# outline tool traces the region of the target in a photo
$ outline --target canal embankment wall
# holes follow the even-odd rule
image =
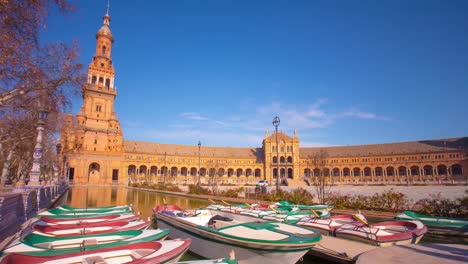
[[[38,213],[49,208],[66,193],[69,187],[65,184],[60,185],[16,188],[4,193],[0,193],[0,251],[13,240],[19,236],[22,230],[27,227],[37,214]]]

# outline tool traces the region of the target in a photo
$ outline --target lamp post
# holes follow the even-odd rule
[[[40,163],[42,155],[42,134],[44,129],[44,125],[48,115],[51,112],[44,108],[39,108],[38,115],[38,123],[37,130],[38,134],[36,140],[36,144],[33,153],[33,165],[29,174],[29,179],[30,179],[28,183],[29,186],[40,186],[39,175],[40,177]]]
[[[60,174],[61,170],[60,169],[60,155],[62,148],[62,147],[61,143],[57,143],[59,144],[56,144],[56,151],[57,155],[56,160],[56,168],[55,177],[54,181],[56,185],[57,184],[59,183],[59,176],[61,181],[62,180],[62,176]]]
[[[201,188],[200,187],[200,183],[201,185],[200,181],[201,173],[200,169],[201,161],[201,143],[199,140],[198,145],[198,159],[199,157],[198,162],[198,174],[197,189]]]
[[[279,192],[279,177],[280,173],[279,162],[279,155],[278,138],[278,127],[280,123],[280,118],[277,116],[275,116],[272,123],[275,128],[276,139],[276,143],[277,161],[277,169],[276,186],[276,191]]]

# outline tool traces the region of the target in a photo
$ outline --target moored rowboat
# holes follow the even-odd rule
[[[100,211],[72,211],[62,210],[58,208],[54,208],[43,212],[37,215],[43,216],[56,217],[65,218],[86,217],[91,217],[104,215],[125,214],[132,213],[132,211],[127,208],[128,209],[119,209]]]
[[[100,212],[104,211],[121,210],[131,210],[131,204],[130,206],[126,205],[120,206],[114,206],[96,207],[84,208],[78,207],[74,207],[67,205],[63,205],[61,206],[55,207],[65,211],[84,211],[89,212],[96,211]]]
[[[44,255],[37,255],[33,256],[24,254],[12,253],[3,258],[0,264],[29,263],[27,264],[38,263],[54,263],[61,264],[84,263],[129,263],[133,264],[140,263],[157,263],[176,262],[188,249],[191,241],[188,238],[183,240],[177,240],[159,241],[145,242],[119,246],[111,248],[98,249],[82,252],[76,252],[65,254],[52,256]]]
[[[341,238],[346,238],[360,241],[380,246],[382,247],[394,245],[417,244],[428,230],[425,225],[419,221],[388,221],[367,225],[359,224],[346,224],[335,230],[335,236]]]
[[[106,222],[87,224],[65,225],[46,226],[42,225],[34,225],[33,227],[34,233],[39,234],[60,237],[82,235],[90,235],[131,230],[142,230],[146,229],[150,226],[151,222],[149,221],[139,221],[127,222],[123,221],[121,222],[112,222],[108,223]]]
[[[427,226],[428,226],[429,230],[442,231],[449,231],[447,232],[454,231],[453,234],[460,234],[464,235],[468,234],[468,219],[455,218],[443,217],[438,217],[426,215],[419,214],[411,211],[405,211],[395,216],[395,219],[400,220],[416,220],[420,221]]]
[[[331,216],[327,218],[318,218],[311,215],[303,218],[299,220],[296,224],[297,225],[309,228],[313,228],[319,230],[322,234],[334,236],[335,235],[335,231],[341,227],[346,224],[352,224],[358,226],[363,226],[362,221],[367,221],[363,215],[359,214],[358,216],[361,220],[356,219],[356,215],[348,214],[338,215]]]
[[[117,222],[124,221],[128,221],[126,222],[138,220],[141,216],[138,214],[117,214],[115,215],[109,215],[97,216],[82,218],[74,218],[68,217],[64,218],[60,218],[60,216],[56,216],[52,217],[48,216],[42,216],[39,218],[39,222],[43,222],[49,225],[69,225],[80,224],[95,223],[104,222],[119,221]]]
[[[64,237],[47,236],[31,233],[17,243],[4,249],[3,253],[14,253],[12,252],[27,254],[42,253],[46,251],[51,255],[63,254],[62,250],[67,250],[66,253],[71,253],[76,251],[80,251],[84,249],[97,249],[136,243],[159,240],[166,238],[169,232],[167,229],[158,229],[154,230],[133,230],[94,235],[87,235]]]
[[[277,207],[279,209],[283,207],[288,208],[297,208],[301,210],[312,210],[316,211],[327,212],[333,209],[333,206],[327,205],[310,205],[296,204],[288,202],[288,201],[283,200],[281,201],[275,203],[275,204]]]
[[[209,210],[198,210],[193,214],[188,214],[183,210],[175,206],[158,206],[153,209],[159,227],[170,228],[172,237],[178,237],[191,238],[193,242],[191,248],[192,251],[201,256],[208,258],[220,258],[229,254],[230,250],[234,250],[237,260],[241,263],[295,263],[308,251],[320,241],[321,236],[317,231],[306,229],[288,224],[264,221],[259,223],[253,222],[238,223],[225,218],[218,218],[211,214]]]

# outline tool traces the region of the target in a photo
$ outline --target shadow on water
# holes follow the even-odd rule
[[[132,204],[134,212],[140,212],[144,220],[152,216],[152,208],[163,203],[164,198],[168,204],[174,204],[186,209],[192,209],[201,208],[210,204],[207,200],[189,198],[181,196],[169,195],[123,187],[124,186],[99,186],[75,186],[71,187],[67,196],[63,203],[76,207],[95,207],[119,205],[128,205]],[[466,239],[459,237],[449,237],[440,235],[426,234],[421,243],[444,243],[467,244]],[[298,263],[325,264],[334,263],[325,260],[321,260],[311,256],[307,255]],[[197,255],[189,253],[185,254],[182,260],[189,260],[200,259]]]

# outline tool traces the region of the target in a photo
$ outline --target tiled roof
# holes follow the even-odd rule
[[[364,156],[387,155],[410,154],[416,154],[430,152],[440,152],[463,149],[468,150],[468,137],[462,137],[460,138],[455,138],[393,143],[364,145],[325,147],[306,147],[300,148],[300,158],[307,158],[318,152],[322,149],[327,151],[329,157],[343,157]],[[127,153],[139,153],[163,155],[184,156],[198,157],[198,145],[192,145],[163,144],[128,140],[124,140],[124,151]],[[256,162],[262,162],[264,155],[263,148],[245,148],[223,147],[216,147],[202,146],[200,156],[205,157],[232,158],[243,158],[256,159]],[[278,136],[283,135],[287,136],[283,133],[279,131]]]
[[[279,131],[278,134],[278,141],[279,141],[283,140],[287,142],[292,140],[294,139],[288,136],[288,135],[281,131]],[[276,134],[274,131],[271,135],[264,140],[269,140],[273,142],[276,140]]]
[[[157,154],[162,155],[166,153],[168,155],[191,156],[198,156],[198,145],[188,145],[166,144],[155,143],[136,141],[128,140],[124,140],[124,151],[127,153],[138,153]],[[248,158],[256,158],[260,163],[263,158],[263,148],[245,148],[223,147],[217,147],[201,146],[200,151],[200,155],[203,157]]]
[[[440,152],[463,149],[468,149],[468,137],[463,137],[459,138],[455,138],[419,141],[393,143],[379,144],[363,145],[347,146],[325,147],[310,147],[300,148],[300,158],[306,158],[313,155],[322,149],[327,151],[329,157],[341,157],[364,156],[383,155],[404,154],[432,152]]]

